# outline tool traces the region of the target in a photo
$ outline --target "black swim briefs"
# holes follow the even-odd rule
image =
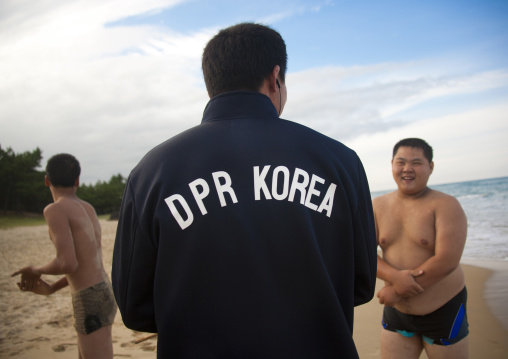
[[[468,326],[466,309],[467,295],[467,290],[465,288],[444,305],[435,311],[426,315],[412,315],[403,313],[392,307],[385,306],[383,314],[382,324],[384,329],[399,333],[404,336],[411,337],[416,334],[421,336],[428,344],[447,345],[455,344],[468,335]]]

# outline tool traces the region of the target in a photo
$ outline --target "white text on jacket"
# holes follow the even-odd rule
[[[297,195],[299,199],[299,203],[319,213],[325,212],[327,217],[331,216],[335,192],[337,185],[333,183],[329,184],[326,193],[322,196],[322,191],[318,190],[316,186],[324,185],[326,180],[314,174],[310,175],[303,170],[296,167],[292,176],[289,169],[283,165],[273,168],[271,184],[266,182],[266,178],[270,171],[271,165],[266,165],[261,170],[259,166],[253,166],[254,196],[255,201],[275,199],[279,201],[286,200],[293,203]],[[186,199],[181,194],[174,194],[164,199],[167,205],[175,219],[182,229],[189,227],[194,219],[194,215]],[[213,183],[219,199],[221,207],[227,206],[228,202],[239,203],[234,189],[231,177],[226,171],[212,172]],[[198,178],[188,184],[194,199],[202,215],[206,215],[208,213],[203,200],[210,194],[210,187],[207,181],[202,178]],[[179,211],[174,202],[178,202],[181,207]],[[182,209],[185,216],[181,214]]]

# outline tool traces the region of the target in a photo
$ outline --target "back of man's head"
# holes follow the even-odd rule
[[[80,174],[80,165],[77,159],[73,155],[63,153],[55,155],[49,159],[46,168],[46,174],[50,183],[55,187],[73,187]]]
[[[400,147],[408,147],[422,149],[424,155],[430,164],[433,159],[433,150],[431,146],[425,141],[419,138],[407,138],[403,139],[396,143],[393,149],[393,153],[392,158],[394,158],[397,152]]]
[[[240,90],[257,91],[261,88],[264,79],[268,77],[276,65],[280,66],[279,79],[285,83],[285,74],[287,63],[286,45],[280,34],[276,31],[266,26],[252,23],[241,23],[222,30],[208,42],[204,50],[202,58],[202,68],[205,82],[209,96],[212,97],[227,92]]]

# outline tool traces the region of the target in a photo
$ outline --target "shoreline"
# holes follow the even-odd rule
[[[506,286],[508,282],[508,261],[492,260],[492,261],[468,259],[461,260],[461,264],[487,269],[492,272],[485,284],[484,297],[490,309],[495,316],[501,323],[508,332],[508,305],[506,304],[508,300],[508,287]]]

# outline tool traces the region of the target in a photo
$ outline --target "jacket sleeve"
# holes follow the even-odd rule
[[[354,220],[355,237],[354,242],[355,279],[354,284],[354,305],[356,306],[367,303],[373,298],[375,290],[377,265],[377,245],[374,218],[371,197],[367,179],[364,168],[360,160],[358,159],[359,164],[358,171],[359,184],[358,185],[358,204]]]
[[[143,232],[136,209],[135,198],[130,179],[126,185],[119,218],[113,254],[112,273],[112,283],[115,296],[125,326],[133,330],[156,333],[157,331],[154,312],[153,287],[157,255],[156,250]]]

